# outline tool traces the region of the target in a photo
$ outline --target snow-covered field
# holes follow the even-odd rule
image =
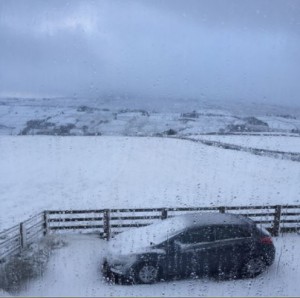
[[[241,146],[267,150],[271,150],[287,152],[291,152],[300,153],[300,136],[267,136],[259,135],[255,136],[251,135],[203,135],[201,136],[191,136],[191,138],[196,139],[200,139],[220,142],[228,144],[232,144]]]
[[[256,121],[258,125],[252,125],[250,131],[278,131],[288,133],[295,131],[299,134],[300,124],[300,109],[274,106],[267,106],[251,104],[222,102],[218,104],[199,100],[166,100],[152,99],[148,102],[144,100],[122,99],[118,100],[113,99],[55,98],[0,98],[0,135],[80,135],[129,135],[133,136],[140,135],[152,136],[158,134],[163,134],[170,129],[174,130],[180,135],[203,133],[210,133],[222,131],[235,131],[237,127],[233,129],[231,125],[242,125],[248,123],[247,117],[251,116]],[[264,126],[259,125],[263,120]]]
[[[187,119],[180,114],[187,109],[181,102],[178,108],[174,102],[167,103],[168,109],[161,108],[161,103],[158,112],[155,106],[152,102],[150,107],[146,105],[141,109],[139,103],[139,109],[132,101],[128,104],[123,101],[119,105],[109,102],[99,100],[71,99],[5,99],[0,99],[0,135],[37,134],[41,131],[53,131],[53,128],[58,128],[63,125],[73,124],[72,129],[66,134],[71,134],[82,135],[86,134],[119,135],[152,135],[156,133],[162,133],[171,128],[177,131],[196,132],[208,132],[217,131],[225,126],[235,120],[231,113],[217,108],[211,109],[206,106],[201,109],[202,118]],[[28,121],[43,121],[40,124],[28,125]],[[33,127],[25,133],[24,129],[29,126]],[[208,114],[214,114],[217,116],[204,116]]]
[[[1,185],[0,231],[26,219],[31,215],[46,209],[72,209],[161,207],[225,205],[300,204],[300,168],[298,162],[253,155],[248,153],[223,149],[179,139],[142,137],[103,137],[0,136]],[[266,272],[256,279],[229,281],[218,281],[210,279],[171,281],[149,286],[123,286],[109,284],[103,280],[100,270],[100,266],[107,243],[93,235],[78,235],[66,236],[67,246],[54,251],[44,275],[27,283],[18,295],[41,296],[197,296],[201,295],[216,296],[270,296],[299,295],[300,258],[298,252],[300,248],[299,234],[282,236],[275,239],[277,254],[275,264]],[[286,138],[285,145],[289,152],[294,148],[296,138]],[[270,143],[269,138],[256,137],[265,145]]]
[[[75,235],[65,237],[68,245],[55,251],[51,257],[47,269],[42,277],[28,283],[18,295],[25,296],[121,296],[215,296],[298,296],[300,293],[299,278],[300,274],[300,235],[285,235],[275,238],[274,241],[277,251],[275,262],[268,270],[258,277],[254,279],[216,281],[215,279],[179,280],[166,282],[162,282],[152,285],[117,285],[108,283],[104,280],[100,270],[101,263],[107,243],[103,240],[100,240],[98,236],[84,235]]]
[[[248,153],[221,149],[181,140],[162,138],[91,137],[1,136],[0,141],[0,158],[1,162],[0,173],[1,202],[0,215],[0,231],[26,219],[31,215],[47,209],[69,209],[162,207],[223,205],[299,204],[300,196],[300,170],[299,163],[287,160],[280,160],[252,155]]]

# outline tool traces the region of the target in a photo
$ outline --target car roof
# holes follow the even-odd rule
[[[223,214],[222,213],[202,212],[197,213],[190,213],[181,215],[171,216],[166,219],[158,221],[152,224],[142,227],[130,229],[119,234],[108,243],[110,251],[120,254],[129,254],[129,253],[141,251],[145,248],[149,247],[152,243],[157,245],[177,235],[185,230],[209,225],[221,225],[225,224],[232,225],[249,225],[254,223],[251,220],[241,216],[227,213]]]
[[[226,213],[208,212],[202,213],[195,213],[185,214],[177,216],[178,220],[184,220],[186,224],[186,227],[195,227],[211,225],[225,225],[223,224],[232,225],[246,225],[253,224],[251,220],[245,217],[235,214]]]

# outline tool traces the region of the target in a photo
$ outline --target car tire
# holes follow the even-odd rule
[[[261,257],[257,257],[249,259],[244,265],[242,271],[242,277],[253,278],[261,274],[265,270],[267,266],[266,262],[263,257],[259,256]]]
[[[160,267],[153,263],[142,263],[137,266],[136,267],[134,271],[135,271],[135,279],[136,283],[143,284],[151,284],[157,282],[159,278],[160,272]]]

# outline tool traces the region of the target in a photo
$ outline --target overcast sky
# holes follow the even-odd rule
[[[39,96],[88,96],[93,97],[107,94],[157,97],[224,99],[292,104],[300,105],[300,1],[294,0],[154,0],[62,1],[0,0],[0,95],[24,96],[28,95]]]

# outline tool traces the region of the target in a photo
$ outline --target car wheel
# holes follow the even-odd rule
[[[253,258],[247,261],[243,268],[242,276],[247,277],[251,277],[249,278],[255,277],[262,273],[266,268],[267,266],[265,260],[261,257],[255,257],[257,258]]]
[[[155,282],[158,280],[159,272],[159,268],[158,266],[153,264],[154,263],[143,263],[136,268],[135,273],[136,271],[135,278],[138,283],[146,284],[150,284]]]

